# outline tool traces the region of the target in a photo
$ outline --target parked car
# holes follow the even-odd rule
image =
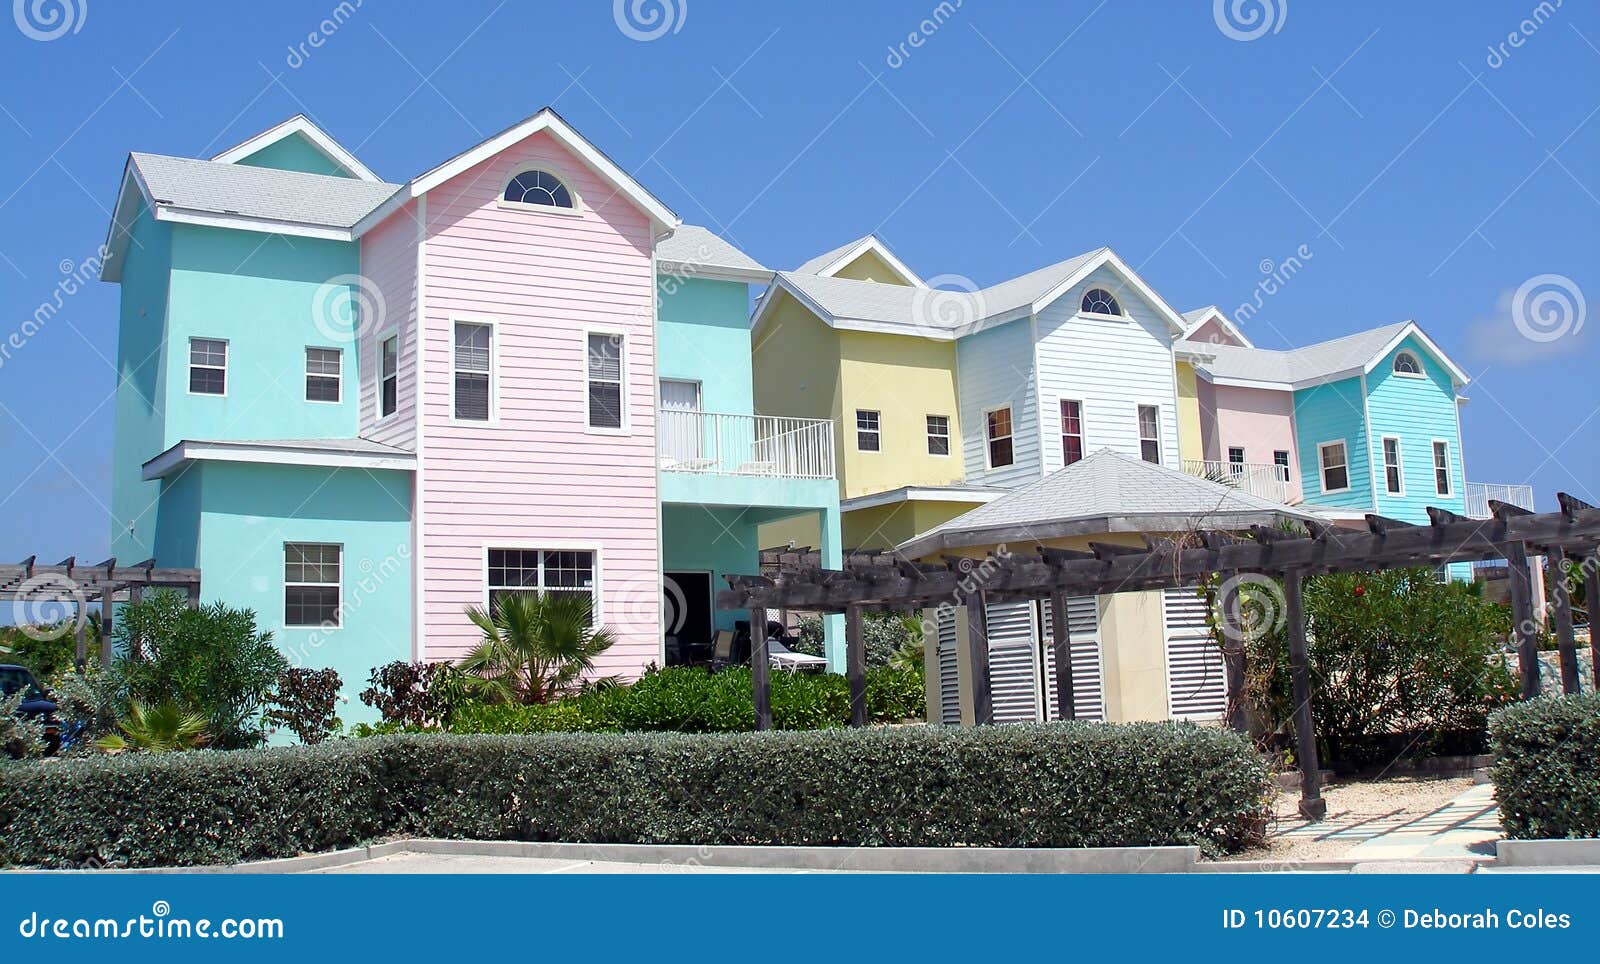
[[[31,671],[23,666],[11,664],[0,664],[0,697],[8,699],[14,696],[19,690],[25,693],[16,713],[19,718],[37,720],[43,724],[48,753],[54,752],[60,747],[62,736],[62,727],[56,715],[57,705]]]

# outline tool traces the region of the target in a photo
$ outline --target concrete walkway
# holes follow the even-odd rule
[[[1492,784],[1474,785],[1443,806],[1420,816],[1403,810],[1375,817],[1332,814],[1323,822],[1298,826],[1279,835],[1286,838],[1306,837],[1327,842],[1348,842],[1351,848],[1340,855],[1340,859],[1360,862],[1394,860],[1473,860],[1491,858],[1494,853],[1494,844],[1501,836]]]

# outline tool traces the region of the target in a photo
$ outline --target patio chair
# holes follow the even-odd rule
[[[713,672],[728,666],[736,665],[737,661],[734,656],[735,632],[727,630],[716,632],[713,643],[711,666]]]

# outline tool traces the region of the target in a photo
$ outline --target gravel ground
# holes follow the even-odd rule
[[[1407,820],[1421,817],[1446,805],[1474,784],[1470,777],[1391,776],[1379,779],[1339,781],[1324,788],[1323,795],[1328,805],[1325,824],[1329,832],[1369,819],[1387,817],[1401,811]],[[1340,858],[1360,841],[1350,840],[1317,840],[1317,834],[1284,836],[1285,832],[1307,825],[1297,814],[1299,789],[1280,792],[1275,807],[1276,820],[1265,847],[1252,849],[1228,858],[1235,860],[1326,860]]]

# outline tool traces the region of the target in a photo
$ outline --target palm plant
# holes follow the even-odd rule
[[[95,746],[104,751],[114,753],[135,749],[150,752],[168,752],[198,748],[208,742],[207,728],[210,722],[205,714],[188,710],[176,702],[165,702],[149,708],[136,701],[130,703],[128,719],[118,723],[121,734],[109,734],[95,741]]]
[[[474,694],[493,703],[546,704],[578,688],[598,657],[616,642],[609,628],[593,625],[592,603],[588,595],[519,593],[502,596],[488,612],[472,606],[466,610],[468,617],[484,633],[484,640],[458,664]]]

